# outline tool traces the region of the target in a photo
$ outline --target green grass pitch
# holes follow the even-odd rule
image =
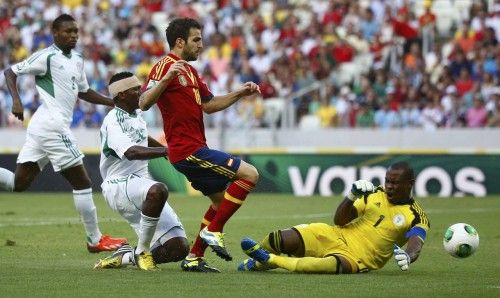
[[[241,273],[236,270],[237,263],[245,257],[239,246],[239,240],[246,235],[259,240],[270,231],[302,223],[315,222],[331,222],[333,213],[341,198],[309,197],[295,197],[288,195],[251,195],[243,206],[226,226],[226,243],[234,258],[231,263],[221,260],[208,250],[206,256],[210,264],[222,270],[222,274],[187,273],[181,271],[178,263],[160,265],[162,270],[158,272],[142,272],[133,268],[97,271],[92,269],[94,263],[109,254],[91,254],[86,252],[84,233],[73,205],[70,192],[59,194],[34,193],[14,194],[0,193],[0,297],[115,297],[119,296],[138,297],[348,297],[500,297],[500,197],[474,198],[423,198],[419,199],[431,222],[431,229],[419,261],[411,266],[409,272],[401,272],[392,260],[382,270],[356,275],[300,275],[279,270],[262,273]],[[456,259],[448,255],[442,247],[442,236],[447,226],[459,222],[466,222],[473,225],[480,234],[480,249],[469,259]],[[208,204],[208,199],[201,197],[190,197],[173,194],[169,200],[181,218],[191,241],[198,230],[200,219]],[[133,244],[137,241],[135,235],[124,221],[107,206],[100,195],[96,194],[94,199],[96,203],[102,231],[117,236],[127,236]]]

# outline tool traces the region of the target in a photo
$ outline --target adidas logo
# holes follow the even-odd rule
[[[375,205],[380,208],[381,203],[380,202],[376,202]]]

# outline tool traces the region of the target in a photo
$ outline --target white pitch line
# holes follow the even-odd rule
[[[77,218],[26,218],[28,217],[18,218],[14,216],[10,218],[5,218],[0,221],[0,228],[5,227],[9,227],[38,226],[74,224],[81,224],[80,220]],[[238,221],[276,219],[306,219],[323,218],[325,217],[330,218],[333,216],[333,212],[331,213],[296,214],[286,214],[263,216],[246,216],[238,215],[231,220]],[[470,209],[435,209],[423,210],[428,214],[443,214],[466,213],[496,213],[500,211],[500,209],[482,208],[474,208]],[[125,223],[125,219],[106,218],[102,218],[98,221],[102,223],[109,222],[121,222]],[[197,217],[184,217],[180,216],[182,222],[197,222],[201,219]]]

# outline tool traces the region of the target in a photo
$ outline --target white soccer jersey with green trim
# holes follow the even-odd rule
[[[61,131],[65,129],[69,129],[72,119],[74,106],[79,92],[86,92],[89,88],[86,76],[84,70],[84,60],[82,55],[72,50],[70,54],[66,55],[54,44],[49,47],[36,52],[25,60],[12,66],[13,72],[17,75],[31,74],[35,76],[36,86],[42,103],[31,119],[28,128],[28,132],[37,135],[44,135],[49,130]]]
[[[136,113],[131,114],[117,107],[116,107],[108,113],[104,119],[100,130],[101,144],[100,169],[101,175],[104,181],[111,179],[115,179],[133,174],[143,177],[147,177],[148,173],[148,160],[129,160],[123,155],[129,148],[136,145],[139,146],[148,147],[148,133],[146,123],[142,118],[140,109],[134,112]]]

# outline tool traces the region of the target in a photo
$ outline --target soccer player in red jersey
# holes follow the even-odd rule
[[[210,246],[218,256],[228,261],[233,259],[224,246],[223,226],[243,203],[248,193],[252,191],[259,178],[258,172],[254,166],[225,152],[209,149],[206,142],[203,119],[203,112],[210,114],[227,108],[243,97],[261,92],[257,84],[248,81],[239,89],[226,95],[214,97],[195,69],[186,61],[196,61],[203,47],[201,31],[202,27],[196,20],[188,18],[181,18],[171,21],[166,30],[166,35],[171,51],[168,55],[155,64],[150,72],[146,86],[146,90],[141,96],[139,105],[142,110],[147,110],[156,102],[162,114],[165,135],[169,150],[168,156],[170,161],[177,170],[185,175],[193,187],[209,197],[212,203],[206,212],[202,221],[200,231],[188,255],[181,265],[184,271],[219,272],[217,268],[209,267],[203,258],[205,249]]]

